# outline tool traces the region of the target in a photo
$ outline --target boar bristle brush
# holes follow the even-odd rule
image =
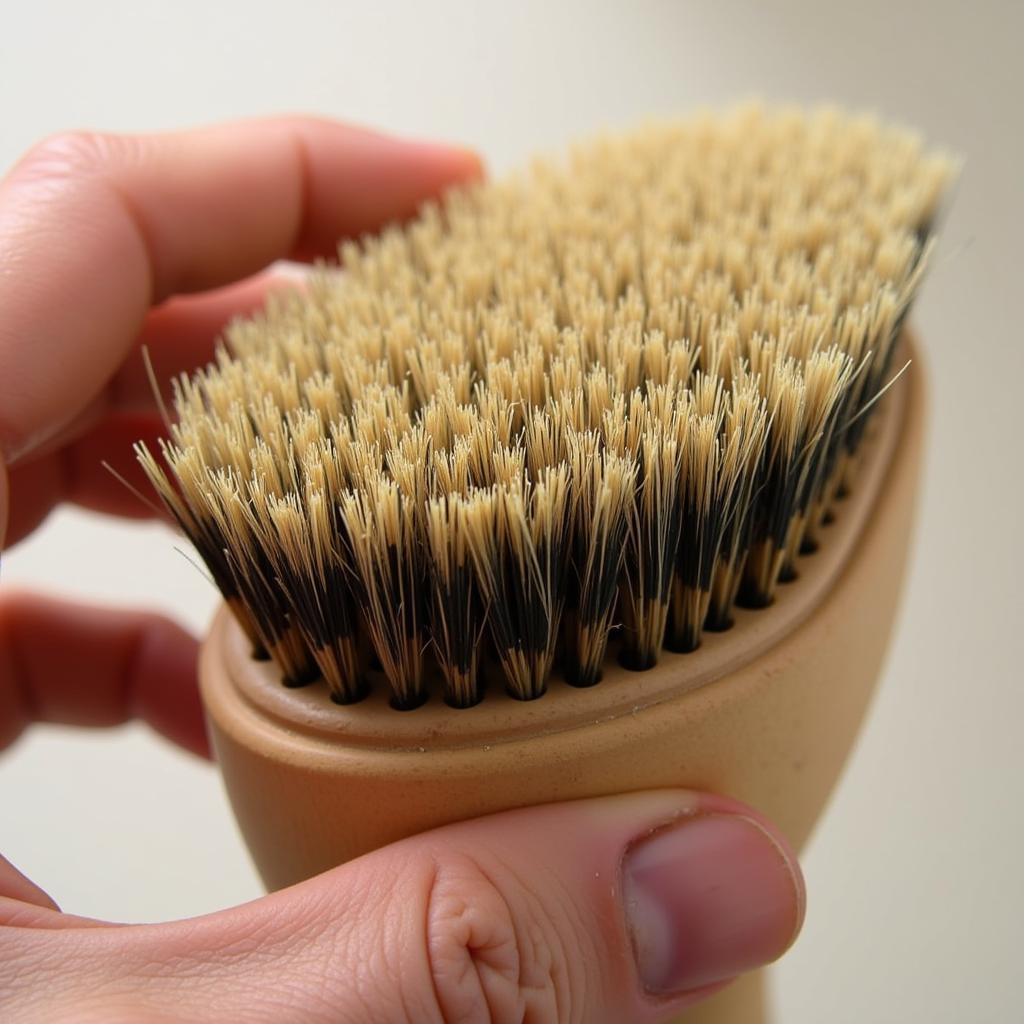
[[[289,687],[324,678],[336,703],[356,703],[386,684],[394,708],[413,709],[432,699],[462,709],[507,695],[531,702],[553,685],[629,687],[632,671],[653,667],[663,653],[695,651],[705,631],[731,628],[735,607],[764,608],[828,535],[825,526],[852,488],[881,393],[901,370],[900,330],[922,277],[951,164],[906,133],[829,110],[810,113],[748,109],[657,126],[572,149],[566,162],[539,163],[522,177],[455,190],[408,224],[341,247],[341,272],[320,268],[303,291],[272,300],[263,314],[231,325],[214,364],[175,383],[176,422],[158,453],[137,449],[146,474],[207,565],[257,655],[270,655]]]

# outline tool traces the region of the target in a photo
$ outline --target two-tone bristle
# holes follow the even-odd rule
[[[543,695],[551,668],[563,609],[567,561],[568,503],[568,471],[563,467],[545,469],[531,485],[522,474],[505,479],[488,490],[476,491],[464,500],[467,534],[477,583],[487,606],[487,620],[496,656],[504,672],[509,693],[525,701]]]
[[[849,356],[834,347],[825,351],[816,351],[800,364],[790,356],[778,357],[765,374],[765,393],[769,422],[762,496],[758,499],[751,549],[747,559],[744,599],[749,607],[763,607],[771,603],[778,581],[795,577],[795,558],[803,543],[811,506],[822,492],[826,458],[839,416],[844,412],[853,367]]]
[[[758,379],[751,377],[742,367],[734,379],[720,439],[720,457],[717,468],[716,513],[720,529],[714,552],[715,562],[704,628],[721,631],[729,628],[749,548],[752,517],[755,509],[755,498],[759,498],[763,457],[769,426],[766,400],[761,392]]]
[[[317,677],[313,656],[302,635],[288,594],[281,586],[275,563],[281,561],[269,554],[278,540],[260,497],[269,497],[263,481],[255,479],[243,484],[227,469],[215,471],[208,482],[209,506],[215,523],[224,540],[227,562],[238,593],[249,610],[263,649],[280,665],[286,685],[298,686]]]
[[[360,491],[344,493],[341,500],[342,514],[349,539],[356,576],[356,595],[364,612],[366,626],[382,668],[394,691],[395,703],[402,708],[413,708],[424,699],[424,604],[427,596],[422,586],[425,565],[416,530],[418,510],[396,482],[379,473],[363,479]]]
[[[573,548],[568,584],[567,623],[565,642],[565,670],[568,681],[576,686],[590,686],[600,681],[609,638],[614,624],[618,591],[626,550],[626,541],[634,508],[637,471],[636,462],[604,447],[601,436],[596,430],[588,429],[571,437],[568,464],[572,484],[570,532]]]
[[[343,273],[318,271],[301,293],[274,297],[260,315],[232,324],[213,364],[173,384],[177,420],[158,454],[137,450],[155,489],[194,544],[257,652],[271,655],[289,685],[322,675],[337,702],[355,702],[386,680],[396,707],[409,709],[434,696],[463,709],[503,689],[523,701],[543,695],[554,675],[582,687],[600,682],[612,650],[623,665],[642,671],[665,651],[693,651],[707,630],[729,629],[736,604],[763,608],[825,537],[821,529],[855,479],[880,395],[898,373],[899,332],[920,285],[951,164],[905,133],[827,109],[810,113],[749,107],[598,140],[504,182],[472,186],[426,206],[412,223],[342,247]]]
[[[431,498],[427,507],[426,534],[431,592],[430,629],[436,659],[444,681],[446,700],[455,707],[470,707],[480,699],[479,675],[480,653],[486,626],[483,601],[474,569],[470,538],[472,517],[463,487],[448,489],[442,496]]]
[[[635,463],[638,483],[629,521],[621,602],[624,624],[622,661],[625,666],[637,670],[649,669],[657,662],[664,635],[683,519],[680,470],[689,423],[682,416],[673,423],[649,423],[628,453]],[[687,423],[685,428],[679,428],[678,422]]]
[[[288,604],[289,616],[297,627],[319,669],[339,703],[353,703],[366,694],[366,680],[361,666],[357,640],[357,612],[350,585],[350,572],[344,539],[326,493],[310,489],[302,498],[293,493],[280,498],[265,493],[253,499],[254,513],[268,525],[270,541],[265,549],[272,562],[274,573]]]

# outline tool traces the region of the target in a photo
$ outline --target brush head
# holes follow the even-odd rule
[[[270,654],[291,686],[323,674],[337,702],[355,702],[386,681],[395,707],[415,708],[435,692],[456,708],[480,701],[485,677],[501,674],[507,692],[522,701],[542,696],[554,670],[581,687],[601,681],[610,634],[624,666],[641,671],[655,665],[662,650],[695,651],[705,628],[728,628],[736,604],[765,607],[789,577],[856,465],[876,398],[893,375],[897,338],[921,278],[950,164],[908,135],[864,118],[746,108],[726,115],[657,126],[573,149],[565,163],[541,163],[520,177],[454,192],[407,225],[341,248],[343,274],[321,270],[304,292],[273,301],[261,316],[231,325],[214,364],[175,384],[176,421],[158,456],[139,446],[139,458],[159,494],[194,543],[256,651]]]

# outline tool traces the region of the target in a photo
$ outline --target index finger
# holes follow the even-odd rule
[[[0,458],[9,465],[28,454],[67,423],[93,399],[127,353],[149,307],[174,293],[218,286],[254,272],[280,257],[305,258],[332,250],[337,241],[411,214],[420,202],[458,180],[479,175],[479,159],[466,150],[403,141],[322,120],[293,118],[246,122],[202,130],[150,136],[68,135],[48,140],[29,153],[0,184],[0,416]]]

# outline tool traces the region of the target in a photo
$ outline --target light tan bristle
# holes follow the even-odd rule
[[[231,323],[211,365],[172,383],[177,420],[157,455],[138,445],[138,457],[155,490],[198,550],[257,651],[267,650],[293,685],[320,673],[339,702],[357,701],[384,676],[401,709],[422,703],[439,675],[447,703],[466,708],[491,693],[486,667],[499,664],[507,691],[523,700],[542,695],[554,673],[582,686],[600,680],[611,636],[626,666],[652,666],[662,649],[693,650],[705,629],[728,629],[735,603],[763,607],[820,540],[820,527],[854,480],[878,397],[898,372],[899,333],[929,262],[934,227],[953,166],[907,133],[834,110],[770,110],[754,105],[595,140],[500,183],[470,185],[424,207],[412,223],[340,247],[343,272],[318,267],[300,294],[275,294],[260,314]]]

